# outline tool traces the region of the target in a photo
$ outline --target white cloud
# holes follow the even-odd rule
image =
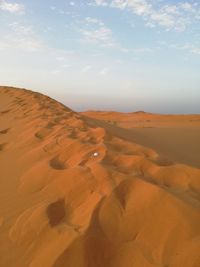
[[[0,0],[0,10],[5,11],[12,13],[24,14],[23,13],[25,12],[25,8],[24,5],[17,3],[11,3],[4,0]]]
[[[86,17],[85,20],[88,24],[96,24],[100,26],[104,26],[104,22],[103,22],[100,20],[96,18],[88,17]]]
[[[10,49],[15,50],[17,49],[28,52],[33,52],[41,50],[44,46],[40,39],[34,34],[32,27],[28,26],[25,26],[17,22],[14,22],[9,25],[10,30],[7,35],[1,37],[1,48],[4,49]]]
[[[182,9],[188,11],[189,10],[190,11],[194,11],[194,6],[195,8],[196,4],[191,5],[193,4],[186,2],[183,3],[181,3],[180,6]]]
[[[111,32],[112,33],[110,29],[105,27],[101,27],[101,28],[94,30],[85,30],[83,29],[79,32],[81,32],[84,38],[84,42],[85,41],[92,43],[99,43],[100,45],[111,46],[112,46],[111,36]]]
[[[21,24],[18,22],[14,22],[10,24],[9,25],[10,28],[13,32],[14,33],[18,35],[31,35],[33,32],[32,27],[28,26],[25,26]]]
[[[197,55],[200,55],[200,47],[191,47],[190,52]]]
[[[81,33],[82,36],[81,41],[84,42],[99,45],[103,47],[110,47],[114,46],[114,42],[112,32],[110,28],[106,27],[104,23],[100,20],[95,18],[87,17],[86,16],[84,23],[81,22],[81,25],[83,24],[83,26],[81,26],[77,29],[77,31]]]
[[[200,47],[198,47],[193,44],[186,44],[184,45],[174,45],[174,48],[181,50],[186,50],[191,53],[195,55],[200,55]]]
[[[100,3],[97,4],[97,1],[95,1],[97,6],[108,6],[110,7],[122,9],[122,10],[127,8],[127,9],[131,10],[136,14],[141,15],[151,13],[152,7],[151,1],[141,0],[116,0],[108,1],[104,0],[102,4]]]
[[[104,0],[95,0],[96,5],[102,6],[106,6],[109,4]]]
[[[150,28],[155,28],[157,26],[155,24],[151,22],[147,22],[145,25]]]
[[[140,54],[148,54],[153,52],[154,50],[151,48],[146,47],[130,48],[125,48],[121,47],[120,50],[120,51],[124,53],[137,54],[137,55]]]
[[[95,2],[97,6],[108,6],[114,8],[122,9],[126,9],[137,15],[142,17],[145,21],[148,27],[154,27],[158,25],[168,30],[183,31],[185,30],[187,26],[191,24],[195,20],[200,19],[200,5],[195,2],[191,3],[187,2],[180,2],[176,4],[164,4],[164,1],[154,0],[126,0],[98,1],[96,0]]]

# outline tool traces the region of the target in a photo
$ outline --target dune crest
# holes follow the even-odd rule
[[[125,139],[105,128],[99,126],[93,121],[44,95],[23,89],[0,87],[0,179],[1,183],[0,192],[1,197],[0,224],[0,266],[6,266],[25,267],[130,267],[177,267],[200,266],[199,248],[200,244],[200,169],[177,163],[163,158],[155,151]]]

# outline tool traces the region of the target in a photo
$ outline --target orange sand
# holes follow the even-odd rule
[[[165,115],[153,114],[142,112],[128,113],[106,112],[86,112],[82,113],[89,122],[102,127],[106,128],[108,132],[126,140],[137,143],[155,150],[164,157],[176,162],[190,165],[194,167],[200,168],[200,115]]]
[[[83,115],[106,122],[112,125],[116,125],[123,128],[145,128],[160,127],[158,128],[164,127],[168,128],[169,127],[177,128],[184,127],[184,128],[189,127],[189,128],[194,127],[200,127],[200,115],[195,114],[187,115],[163,115],[159,114],[147,113],[142,111],[129,113],[112,112],[100,111],[88,111],[86,112],[82,112]]]
[[[177,164],[170,160],[166,160],[153,150],[134,143],[129,136],[124,136],[125,132],[120,133],[120,128],[76,113],[50,98],[41,94],[20,89],[0,87],[0,237],[0,267],[139,267],[200,267],[200,169],[181,164]],[[103,123],[105,128],[100,127],[98,123]]]

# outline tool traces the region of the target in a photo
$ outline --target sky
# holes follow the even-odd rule
[[[46,94],[54,98],[75,110],[111,110],[129,112],[140,110],[159,113],[200,113],[200,1],[166,0],[80,0],[73,1],[63,0],[0,0],[0,85],[6,85],[26,88]]]

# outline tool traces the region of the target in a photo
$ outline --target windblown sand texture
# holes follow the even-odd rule
[[[22,89],[0,87],[0,227],[0,267],[140,267],[200,267],[200,169],[177,163],[164,159],[153,150],[134,143],[127,137],[114,132],[115,128],[109,129],[98,126],[99,120],[90,119],[69,109],[52,99],[41,94]]]

